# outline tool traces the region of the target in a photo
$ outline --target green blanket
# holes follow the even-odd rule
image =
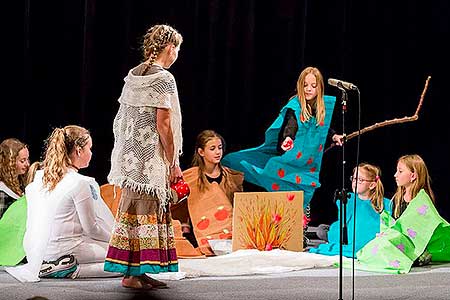
[[[23,238],[26,230],[27,208],[27,204],[25,196],[19,198],[9,207],[0,220],[0,265],[5,266],[13,266],[17,264],[26,256],[23,248]]]
[[[357,254],[357,259],[355,262],[355,269],[370,271],[390,273],[408,273],[414,261],[427,249],[432,255],[432,261],[450,261],[450,224],[440,216],[427,193],[422,189],[409,204],[401,216],[396,221],[387,213],[382,213],[382,218],[380,234],[363,247]],[[344,262],[344,267],[351,267],[351,261]]]

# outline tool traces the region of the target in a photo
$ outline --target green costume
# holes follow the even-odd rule
[[[357,259],[355,262],[355,269],[370,271],[390,273],[408,273],[414,261],[426,250],[432,255],[432,261],[450,261],[450,224],[440,216],[435,207],[428,194],[422,189],[409,204],[406,209],[396,221],[386,212],[381,213],[382,218],[380,234],[372,240],[357,253]],[[351,267],[351,261],[346,261],[343,267]]]
[[[17,264],[26,256],[23,248],[23,239],[26,227],[27,211],[27,204],[25,196],[22,196],[12,203],[0,220],[0,265],[5,266],[13,266]]]

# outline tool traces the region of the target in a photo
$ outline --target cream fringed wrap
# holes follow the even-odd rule
[[[179,164],[179,157],[182,151],[181,114],[175,79],[172,74],[165,70],[150,75],[142,76],[133,75],[135,69],[131,69],[124,79],[125,83],[119,100],[120,106],[113,124],[113,131],[115,140],[111,158],[111,170],[108,176],[108,182],[122,188],[125,187],[137,192],[144,192],[155,196],[159,199],[163,212],[171,196],[168,178],[170,164]],[[157,108],[170,109],[170,114],[174,145],[174,161],[169,162],[165,156],[157,129],[156,118]]]

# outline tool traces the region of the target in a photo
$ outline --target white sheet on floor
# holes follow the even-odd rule
[[[312,268],[329,267],[339,261],[339,256],[327,256],[305,252],[296,252],[276,249],[271,251],[245,250],[240,250],[230,254],[202,259],[179,259],[179,266],[180,272],[184,273],[186,277],[213,276],[232,276],[258,274],[268,274],[288,272]]]

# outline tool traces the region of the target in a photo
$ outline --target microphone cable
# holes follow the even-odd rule
[[[358,113],[357,120],[358,132],[356,150],[356,176],[354,196],[353,211],[353,231],[352,244],[353,242],[352,249],[352,300],[354,300],[355,290],[355,269],[356,235],[356,217],[357,193],[359,173],[359,169],[360,149],[361,123],[361,98],[359,88],[355,88],[358,94]]]

